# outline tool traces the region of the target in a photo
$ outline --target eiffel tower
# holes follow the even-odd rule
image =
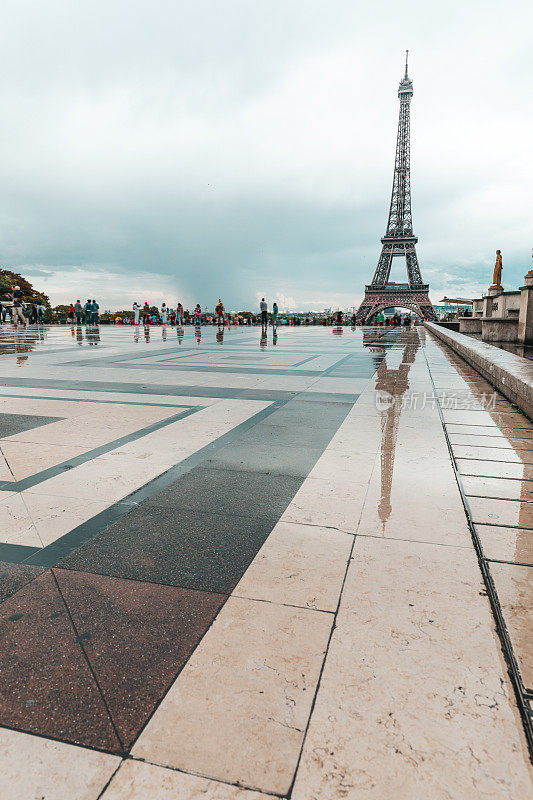
[[[413,93],[413,82],[408,76],[407,50],[406,52],[405,75],[399,86],[398,93],[400,105],[393,186],[386,235],[381,239],[382,248],[377,267],[371,284],[365,286],[365,296],[358,310],[356,317],[359,322],[369,322],[379,311],[396,306],[410,309],[425,319],[437,322],[437,317],[429,297],[429,284],[423,284],[415,247],[418,240],[413,233],[411,206],[410,171],[410,104]],[[389,281],[392,259],[398,256],[405,257],[407,269],[408,283],[395,283]]]

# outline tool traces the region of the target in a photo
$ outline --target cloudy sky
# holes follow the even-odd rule
[[[402,76],[405,47],[410,49],[410,70],[415,92],[412,104],[412,182],[414,223],[423,278],[431,284],[431,298],[478,293],[491,282],[496,247],[503,251],[503,285],[516,288],[533,264],[533,94],[532,4],[527,0],[449,0],[443,2],[332,0],[4,0],[0,36],[0,265],[23,273],[55,303],[96,296],[102,308],[122,308],[138,301],[214,305],[220,293],[228,309],[253,308],[261,295],[298,309],[357,305],[375,268],[388,213],[398,112],[397,85]],[[399,263],[391,279],[403,278]]]

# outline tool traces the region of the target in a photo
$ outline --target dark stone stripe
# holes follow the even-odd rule
[[[230,431],[204,447],[126,497],[49,545],[39,550],[28,558],[26,563],[52,567],[68,554],[96,536],[115,522],[130,512],[134,508],[163,490],[202,462],[210,457],[250,428],[271,414],[287,401],[278,401],[237,426]]]
[[[109,400],[92,398],[60,397],[45,395],[30,395],[24,394],[4,393],[2,397],[7,397],[32,400],[35,399],[56,401],[65,402],[92,403],[129,405],[136,406],[145,406],[147,405],[157,407],[178,407],[189,408],[189,405],[181,403],[163,403],[159,402],[153,403],[148,403],[144,401]],[[65,418],[56,418],[60,420]]]
[[[351,404],[333,404],[331,408],[292,400],[220,448],[217,458],[218,465],[199,464],[150,498],[59,563],[62,568],[227,594],[231,592],[280,518],[351,408]],[[252,469],[235,469],[231,461],[236,446],[250,459],[257,459]],[[292,451],[297,447],[303,451],[305,475],[290,474]],[[270,464],[278,459],[278,471],[259,471],[262,460]],[[44,564],[38,554],[26,563]],[[225,469],[219,466],[226,460]]]
[[[0,543],[0,561],[2,561],[16,564],[20,564],[33,554],[41,552],[42,548],[37,548],[23,545],[7,543]]]
[[[237,399],[250,399],[264,401],[272,401],[289,400],[297,394],[300,398],[305,393],[301,393],[279,390],[255,389],[247,389],[183,385],[161,386],[163,385],[144,386],[137,383],[123,383],[61,380],[56,379],[18,378],[8,378],[2,377],[0,381],[0,386],[39,388],[115,393],[146,394],[164,396],[197,397]],[[306,399],[317,400],[329,402],[353,402],[357,400],[358,394],[352,393],[324,393],[306,392]]]

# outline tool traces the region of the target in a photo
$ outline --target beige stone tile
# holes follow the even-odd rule
[[[533,500],[533,481],[499,478],[463,476],[461,480],[465,494],[470,495],[491,498],[499,498],[515,500],[529,501]]]
[[[485,558],[533,564],[533,529],[510,528],[491,525],[481,525],[477,524],[476,530],[482,545]]]
[[[138,431],[138,430],[168,418],[183,409],[178,409],[153,405],[142,406],[121,404],[106,404],[88,403],[82,413],[47,425],[7,437],[4,441],[12,442],[24,442],[33,444],[36,450],[49,444],[72,445],[88,450]]]
[[[492,499],[468,497],[468,503],[470,507],[472,519],[475,522],[499,526],[499,525],[524,527],[525,528],[533,528],[533,505],[527,502],[508,500]]]
[[[475,459],[456,459],[457,468],[462,475],[468,475],[483,476],[501,478],[509,478],[533,480],[533,465],[526,465],[519,463],[509,463],[493,461],[487,461]]]
[[[443,412],[443,417],[446,423],[450,423],[472,425],[493,426],[501,428],[509,427],[516,428],[524,427],[529,429],[530,423],[523,415],[518,412],[504,412],[500,413],[495,411],[490,412],[482,410],[459,410],[445,409]]]
[[[20,493],[9,493],[9,495],[1,498],[0,505],[0,542],[4,543],[15,544],[33,547],[42,547],[42,542],[24,501]]]
[[[358,538],[349,572],[336,628],[331,641],[292,796],[293,800],[373,799],[430,800],[507,800],[528,797],[531,791],[527,753],[520,721],[505,675],[505,668],[474,552],[431,545]]]
[[[263,800],[273,796],[259,793],[159,766],[133,760],[129,760],[124,762],[102,796],[102,800]]]
[[[434,542],[458,546],[471,546],[471,538],[462,502],[450,458],[442,438],[442,430],[435,427],[430,436],[421,435],[414,429],[400,429],[395,446],[378,457],[365,500],[358,531],[359,535]]]
[[[74,468],[63,474],[53,477],[26,490],[25,494],[43,494],[52,496],[76,498],[83,500],[99,500],[109,503],[116,502],[168,469],[167,465],[115,450]]]
[[[33,443],[3,440],[0,444],[2,450],[17,481],[42,471],[86,452],[87,448],[71,444],[66,445],[45,443],[37,446]]]
[[[521,438],[511,437],[507,438],[502,436],[485,436],[450,434],[450,442],[454,445],[501,448],[513,450],[529,450],[533,449],[533,440],[528,438]]]
[[[43,546],[46,546],[69,532],[78,526],[105,510],[110,504],[104,500],[93,500],[65,497],[59,497],[32,493],[27,491],[22,493],[23,499]]]
[[[26,734],[21,732],[0,728],[0,797],[4,800],[95,800],[110,778],[120,762],[120,758],[91,750]]]
[[[329,478],[307,477],[280,519],[284,522],[294,522],[303,524],[333,527],[349,533],[356,532],[368,487],[374,459],[366,459],[361,464],[361,468],[353,477],[339,472],[330,474]]]
[[[288,790],[296,765],[333,618],[331,614],[231,597],[164,699],[133,748],[133,756],[267,792],[284,794]]]
[[[279,522],[276,526],[234,590],[233,595],[247,598],[331,611],[336,610],[340,592],[353,540],[351,535],[331,529],[283,522]]]
[[[454,424],[446,424],[447,431],[450,436],[455,435],[465,436],[466,435],[480,437],[486,436],[502,438],[513,437],[524,439],[533,439],[533,426],[530,428],[507,428],[501,429],[494,426],[466,425]]]
[[[521,450],[512,450],[501,448],[497,448],[452,444],[452,448],[455,458],[460,459],[474,459],[482,461],[496,461],[506,463],[514,463],[518,464],[527,463],[533,463],[533,451]]]
[[[504,617],[506,627],[510,636],[515,656],[517,660],[524,684],[528,690],[533,692],[533,567],[520,566],[504,564],[492,563],[490,569]]]

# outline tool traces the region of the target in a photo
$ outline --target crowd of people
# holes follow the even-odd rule
[[[350,316],[340,310],[327,316],[292,314],[280,314],[277,303],[273,303],[270,312],[264,296],[259,303],[259,313],[242,312],[236,313],[226,311],[222,299],[218,299],[213,313],[206,308],[203,312],[199,302],[192,313],[179,302],[175,309],[167,306],[164,301],[160,307],[150,306],[146,300],[142,306],[137,302],[133,303],[131,313],[112,314],[106,313],[104,322],[114,324],[179,326],[190,325],[259,325],[263,328],[281,325],[334,325],[338,326],[363,324],[354,313]],[[0,323],[11,322],[14,326],[32,324],[44,324],[46,308],[40,303],[26,302],[20,287],[16,284],[0,301]],[[97,326],[101,323],[100,306],[95,299],[88,299],[83,305],[79,299],[69,305],[66,322],[75,325]],[[401,316],[397,313],[391,316],[385,316],[381,310],[369,323],[380,326],[409,326],[412,321],[410,315]]]
[[[41,303],[37,303],[25,304],[25,298],[20,286],[14,285],[11,289],[11,291],[6,293],[0,302],[0,323],[3,324],[9,322],[15,326],[21,324],[25,326],[29,323],[31,324],[44,323],[46,307]]]

